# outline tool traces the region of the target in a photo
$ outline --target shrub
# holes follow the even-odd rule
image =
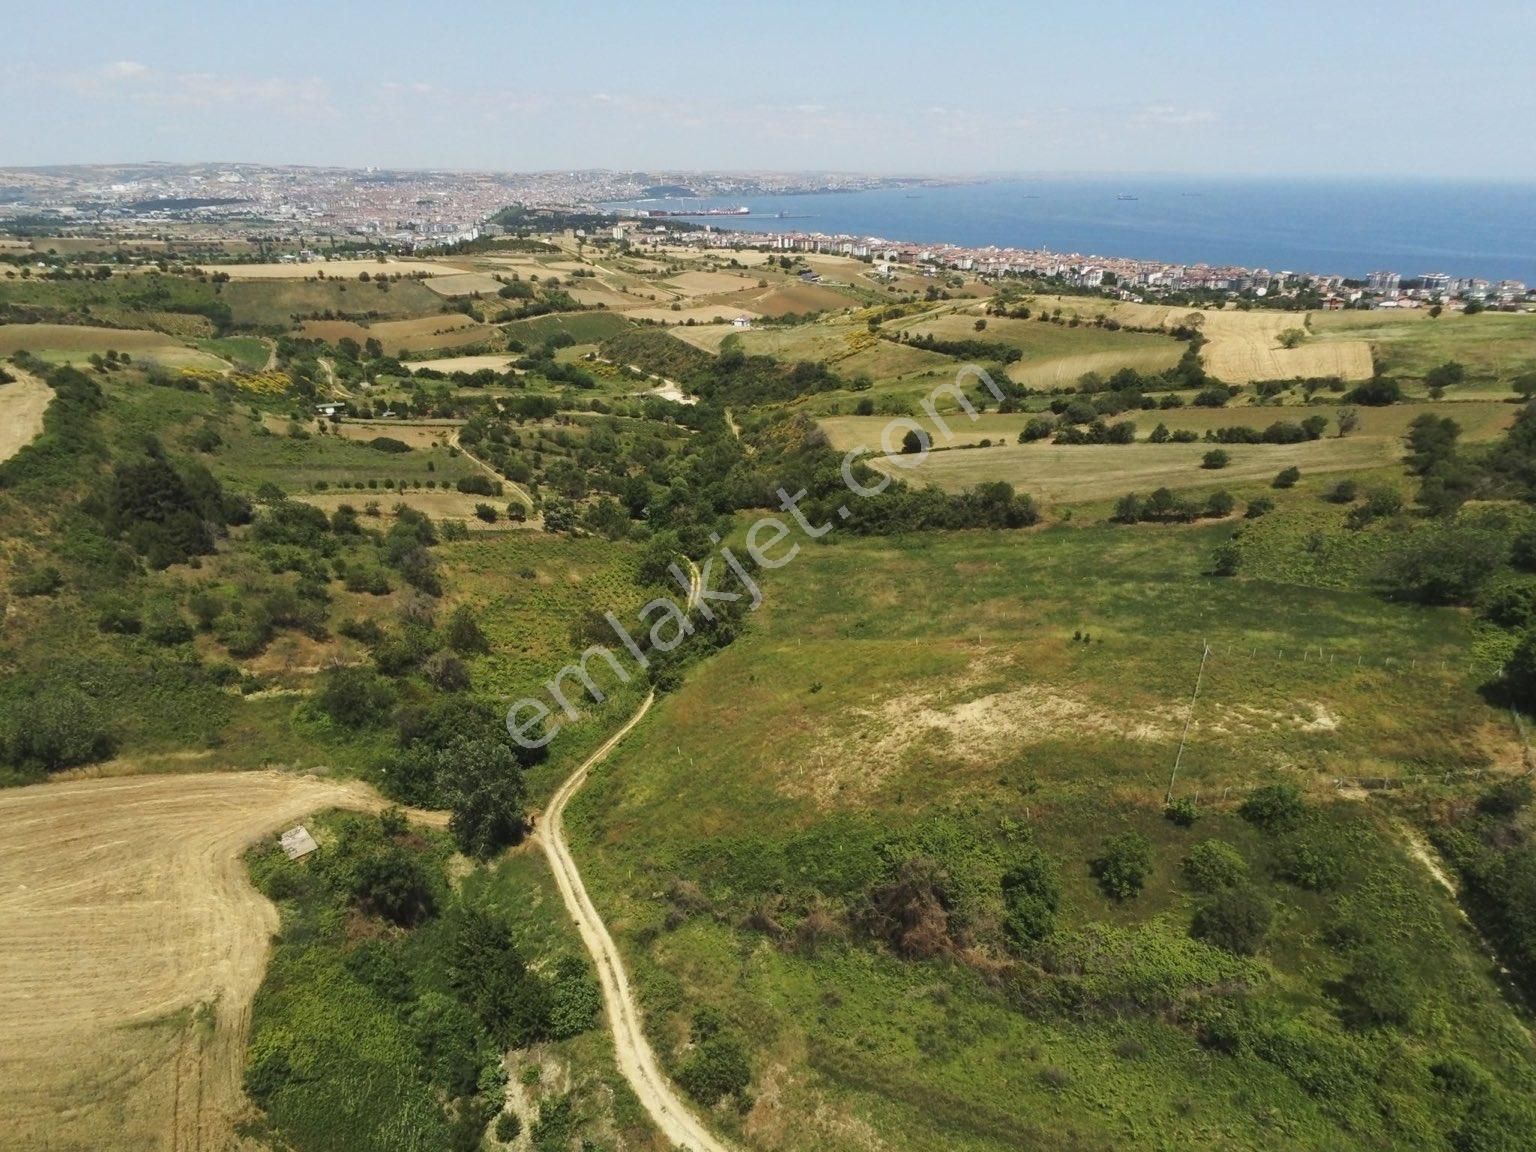
[[[728,1034],[718,1033],[697,1044],[677,1072],[677,1081],[689,1095],[705,1107],[712,1107],[727,1095],[743,1095],[750,1083],[751,1070],[745,1049],[738,1040]]]
[[[1052,933],[1061,897],[1059,880],[1053,863],[1041,851],[1032,850],[1013,866],[1003,878],[1004,922],[1005,931],[1011,943],[1020,948],[1026,948],[1046,938]]]
[[[1101,854],[1091,862],[1091,871],[1103,892],[1113,900],[1123,901],[1139,894],[1152,867],[1151,845],[1141,834],[1131,831],[1106,840]]]
[[[395,438],[384,436],[380,436],[368,441],[369,447],[379,451],[391,454],[400,454],[412,451],[409,445]]]
[[[1246,862],[1236,848],[1224,841],[1212,839],[1196,844],[1183,861],[1181,867],[1187,881],[1196,891],[1212,893],[1236,886],[1246,879],[1248,871]]]
[[[1198,811],[1195,801],[1190,797],[1182,797],[1165,805],[1164,812],[1165,818],[1181,827],[1188,827],[1193,825],[1198,818]]]
[[[17,597],[34,597],[51,595],[63,587],[64,581],[63,576],[57,568],[51,565],[19,572],[11,581],[11,590]]]
[[[1345,479],[1337,482],[1325,494],[1325,499],[1335,504],[1348,504],[1353,502],[1357,499],[1359,492],[1359,483],[1351,479]]]
[[[1349,970],[1335,988],[1340,1002],[1340,1016],[1347,1026],[1359,1030],[1387,1027],[1403,1028],[1412,1022],[1416,998],[1402,961],[1378,947],[1369,947],[1359,952]]]
[[[1223,449],[1214,449],[1205,453],[1202,459],[1202,469],[1217,470],[1227,467],[1231,461],[1231,455]]]
[[[1298,887],[1312,891],[1327,891],[1338,887],[1345,875],[1346,863],[1343,844],[1327,828],[1315,826],[1292,834],[1281,845],[1277,853],[1275,868],[1277,875]]]
[[[517,1114],[509,1111],[504,1111],[499,1115],[494,1128],[494,1134],[497,1141],[507,1144],[515,1143],[522,1131],[522,1123]]]
[[[1251,824],[1270,831],[1291,827],[1298,823],[1304,811],[1304,805],[1299,788],[1289,782],[1281,782],[1257,788],[1245,800],[1239,809],[1239,814]]]
[[[1027,443],[1042,440],[1051,435],[1055,430],[1056,426],[1055,421],[1041,417],[1033,417],[1026,422],[1018,438],[1019,443]]]
[[[1274,500],[1266,496],[1260,496],[1249,501],[1245,511],[1245,519],[1256,519],[1272,511],[1275,506]]]
[[[1193,937],[1236,955],[1253,956],[1262,944],[1272,919],[1273,910],[1269,902],[1252,888],[1241,886],[1224,889],[1202,902],[1195,915],[1191,929]]]
[[[141,630],[142,622],[136,605],[125,597],[111,597],[104,600],[98,615],[98,626],[102,632],[128,635],[137,633]]]
[[[111,755],[115,743],[107,730],[105,714],[94,699],[70,684],[40,691],[11,717],[0,742],[10,761],[20,764],[36,764],[49,771],[95,762]]]
[[[1290,466],[1278,472],[1271,484],[1273,488],[1280,489],[1290,489],[1300,480],[1301,474],[1299,468]]]
[[[367,855],[358,863],[351,896],[362,910],[403,926],[413,925],[433,915],[436,909],[436,901],[430,876],[416,853],[394,845],[384,850]]]
[[[1235,508],[1235,498],[1228,492],[1224,490],[1219,490],[1209,496],[1205,505],[1204,512],[1206,516],[1219,519],[1229,516]]]

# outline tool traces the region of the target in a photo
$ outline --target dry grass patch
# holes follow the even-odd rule
[[[392,321],[382,321],[368,326],[349,321],[304,321],[300,333],[306,337],[334,343],[349,337],[361,344],[370,338],[379,340],[387,355],[402,350],[407,351],[459,347],[489,340],[499,335],[498,330],[460,314],[451,314]]]
[[[378,808],[382,801],[363,784],[263,772],[83,780],[37,785],[0,794],[0,951],[0,1073],[5,1083],[7,1123],[0,1125],[0,1148],[216,1149],[230,1146],[234,1124],[246,1109],[240,1078],[251,1000],[261,980],[278,913],[249,884],[240,854],[254,841],[327,806]]]
[[[458,297],[471,296],[477,293],[485,295],[495,295],[503,285],[489,274],[469,272],[436,276],[426,282],[426,287],[437,294],[447,297]]]
[[[686,297],[694,297],[736,292],[757,285],[757,279],[741,274],[696,270],[682,273],[664,282],[663,286],[671,289]]]
[[[476,531],[489,530],[527,529],[537,527],[536,521],[514,522],[507,519],[504,513],[508,504],[517,502],[510,490],[503,497],[490,497],[461,493],[455,490],[412,490],[404,492],[386,489],[358,489],[295,493],[293,498],[313,505],[331,513],[343,503],[361,510],[370,502],[376,502],[386,513],[399,504],[428,515],[435,521],[446,519],[461,521],[467,528]],[[499,517],[495,523],[487,523],[475,515],[476,504],[488,504],[497,510]],[[364,523],[383,524],[365,517]]]
[[[413,371],[423,368],[448,373],[459,372],[472,373],[485,369],[501,372],[506,371],[518,357],[510,355],[475,355],[458,357],[446,357],[405,362],[405,367]]]
[[[400,441],[415,449],[446,445],[450,442],[454,434],[462,425],[462,421],[406,423],[394,421],[359,421],[345,420],[333,427],[334,434],[346,439],[368,442],[380,437],[386,437]]]
[[[1001,480],[1051,503],[1076,503],[1111,499],[1129,492],[1147,493],[1161,487],[1176,489],[1226,487],[1270,481],[1279,470],[1294,465],[1305,475],[1357,472],[1399,463],[1402,449],[1395,439],[1354,437],[1313,441],[1294,445],[1230,445],[1231,465],[1215,471],[1200,466],[1210,444],[1138,444],[1123,446],[1073,446],[1001,444],[992,447],[934,452],[916,468],[906,469],[894,462],[902,457],[871,458],[870,463],[879,470],[919,483],[931,483],[952,492],[983,482]]]

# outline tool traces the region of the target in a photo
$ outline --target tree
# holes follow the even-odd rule
[[[1152,860],[1150,843],[1140,833],[1128,831],[1105,841],[1101,854],[1091,862],[1091,871],[1105,895],[1117,901],[1129,899],[1140,893],[1151,870]]]
[[[1453,419],[1425,413],[1411,422],[1406,438],[1409,466],[1417,475],[1424,476],[1437,466],[1448,462],[1456,456],[1461,426]]]
[[[903,454],[920,454],[926,452],[929,446],[929,439],[925,434],[916,429],[910,429],[904,437],[901,450]]]
[[[1359,428],[1360,420],[1358,409],[1352,406],[1343,406],[1338,409],[1336,416],[1339,437],[1342,438],[1355,431]]]
[[[1306,331],[1300,328],[1289,328],[1281,332],[1278,337],[1280,347],[1287,350],[1298,348],[1306,339]]]
[[[1502,534],[1493,530],[1458,524],[1447,524],[1428,531],[1416,533],[1404,540],[1383,566],[1381,576],[1389,591],[1398,597],[1426,604],[1464,604],[1473,602],[1486,583],[1506,558],[1508,547]]]
[[[1527,372],[1515,378],[1512,384],[1513,390],[1524,399],[1528,401],[1536,397],[1536,372]]]
[[[508,745],[494,739],[465,739],[437,754],[437,786],[451,811],[449,829],[462,852],[474,858],[486,859],[502,848],[520,840],[526,829],[527,788],[523,768]]]
[[[394,692],[389,682],[371,668],[359,665],[334,667],[324,672],[318,700],[319,707],[335,722],[346,728],[359,729],[375,726],[383,721],[394,702]]]
[[[403,926],[411,926],[433,915],[436,909],[436,901],[430,877],[416,854],[398,845],[391,845],[382,851],[367,855],[357,864],[352,893],[354,900],[362,910]]]
[[[1456,361],[1448,361],[1429,370],[1425,377],[1425,385],[1433,391],[1437,389],[1442,391],[1446,388],[1460,384],[1466,379],[1466,371],[1465,366]]]

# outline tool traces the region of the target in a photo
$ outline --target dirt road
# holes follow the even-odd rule
[[[0,792],[0,1074],[5,1102],[0,1149],[109,1148],[181,1151],[226,1149],[245,1106],[241,1078],[251,1002],[265,971],[278,913],[248,882],[241,852],[254,841],[327,807],[378,809],[383,801],[364,784],[266,772],[83,779]]]
[[[494,482],[503,484],[505,489],[526,505],[531,514],[534,508],[534,501],[532,496],[518,484],[502,476],[497,470],[464,447],[460,440],[458,431],[452,431],[449,437],[449,444],[464,454],[467,459],[481,470]],[[535,515],[533,519],[542,527],[542,516]]]
[[[590,769],[604,760],[645,715],[654,701],[653,691],[620,730],[606,742],[571,775],[553,797],[542,818],[538,835],[564,900],[599,971],[608,1020],[613,1032],[619,1068],[658,1128],[676,1147],[694,1152],[733,1152],[732,1147],[715,1137],[687,1107],[661,1071],[644,1033],[639,1010],[634,1000],[619,952],[589,897],[564,839],[562,823],[564,807],[585,781]]]

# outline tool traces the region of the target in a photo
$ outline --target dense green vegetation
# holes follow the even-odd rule
[[[477,1150],[506,1098],[502,1053],[547,1040],[570,1040],[595,1027],[602,1003],[586,958],[570,950],[559,956],[527,954],[528,940],[498,908],[494,885],[455,893],[446,868],[450,849],[436,834],[413,830],[396,810],[376,818],[350,814],[328,816],[318,824],[321,850],[299,861],[288,861],[274,843],[253,851],[249,863],[257,886],[283,910],[282,934],[254,1010],[245,1086],[264,1114],[262,1128],[294,1148]],[[539,1112],[561,1111],[563,1098],[542,1105]]]

